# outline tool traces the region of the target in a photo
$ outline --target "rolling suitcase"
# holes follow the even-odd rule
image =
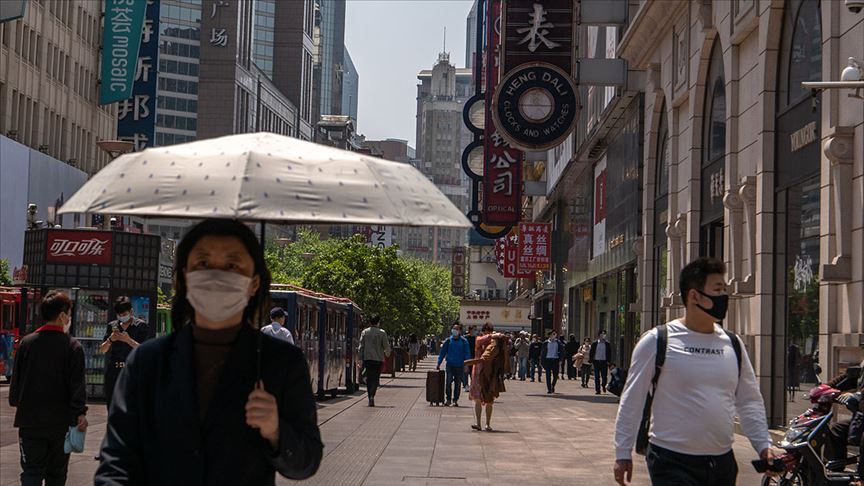
[[[444,403],[445,395],[445,371],[428,371],[426,381],[426,401],[429,402],[430,406],[434,403],[436,405],[440,405]]]

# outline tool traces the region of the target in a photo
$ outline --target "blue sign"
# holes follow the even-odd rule
[[[142,30],[148,0],[105,0],[102,70],[100,96],[100,104],[109,104],[129,97],[132,93],[132,86],[137,66],[137,61],[141,37],[137,34]]]
[[[153,146],[155,139],[158,58],[159,52],[159,34],[160,0],[149,0],[147,4],[145,20],[142,27],[139,52],[131,96],[119,101],[118,106],[118,139],[133,142],[135,152]]]

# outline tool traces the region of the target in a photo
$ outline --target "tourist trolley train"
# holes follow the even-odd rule
[[[322,400],[328,392],[332,398],[342,389],[351,394],[357,387],[358,359],[356,351],[359,341],[361,318],[361,309],[349,299],[336,297],[286,284],[273,284],[271,288],[270,296],[274,306],[279,306],[286,311],[286,326],[291,332],[297,346],[303,351],[309,366],[313,392]]]

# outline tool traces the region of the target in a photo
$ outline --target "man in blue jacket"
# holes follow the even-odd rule
[[[451,329],[451,336],[443,342],[438,358],[438,362],[436,369],[440,370],[441,363],[446,358],[446,383],[445,387],[446,399],[445,406],[451,406],[451,396],[453,405],[458,407],[458,401],[460,393],[460,389],[464,368],[464,361],[470,359],[470,348],[468,340],[461,336],[461,326],[456,322]]]

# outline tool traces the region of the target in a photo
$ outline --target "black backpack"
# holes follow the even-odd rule
[[[657,383],[665,361],[666,353],[668,342],[668,327],[664,324],[657,327],[657,349],[655,359],[655,370],[651,384],[651,390],[647,396],[637,437],[635,449],[636,453],[642,455],[646,455],[649,438],[648,435],[651,417],[651,409],[654,395],[656,391]],[[724,329],[725,334],[729,337],[736,356],[739,378],[740,376],[742,355],[740,342],[736,334],[728,330]]]
[[[628,371],[622,368],[618,367],[613,370],[613,371],[607,388],[609,392],[616,396],[620,397],[623,391],[626,381],[628,375]]]

